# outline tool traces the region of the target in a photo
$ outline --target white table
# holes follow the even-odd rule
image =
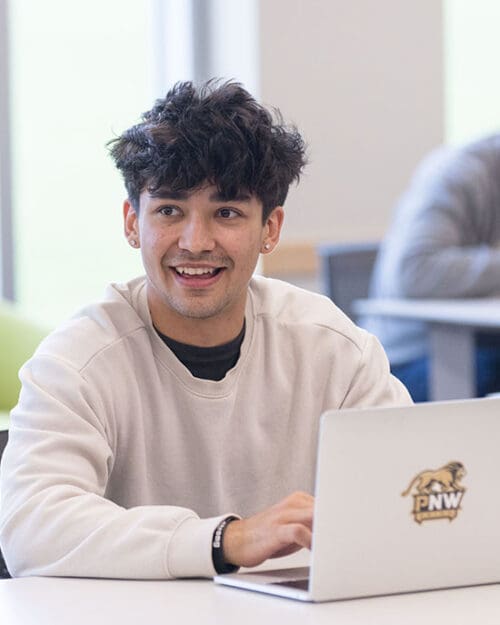
[[[266,625],[270,623],[292,625],[415,625],[430,624],[469,625],[476,622],[482,625],[497,625],[500,621],[500,585],[495,585],[318,604],[307,604],[251,592],[217,586],[209,580],[137,581],[48,578],[34,577],[0,581],[0,624],[7,625],[158,625],[172,624],[185,625]]]
[[[428,325],[431,363],[430,372],[430,398],[434,400],[457,399],[475,397],[475,363],[474,359],[475,335],[478,330],[485,331],[500,332],[500,298],[485,298],[483,299],[423,300],[374,299],[357,301],[353,308],[357,314],[377,315],[422,321]]]

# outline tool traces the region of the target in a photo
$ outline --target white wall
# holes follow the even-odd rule
[[[310,144],[310,164],[301,185],[292,191],[288,203],[284,240],[362,240],[379,238],[384,233],[394,202],[406,184],[415,164],[429,149],[443,140],[443,82],[441,2],[434,0],[278,0],[260,0],[260,52],[261,98],[265,103],[279,106],[286,118],[297,122]]]

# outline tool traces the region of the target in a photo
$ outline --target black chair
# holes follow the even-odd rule
[[[355,315],[351,308],[352,302],[357,299],[368,298],[371,275],[380,244],[372,241],[367,243],[329,244],[321,244],[316,249],[320,263],[320,276],[322,291],[325,295],[329,296],[336,305],[352,319],[355,320]]]
[[[8,440],[8,430],[0,430],[0,459]],[[9,578],[11,577],[7,569],[7,568],[2,554],[0,550],[0,578]]]

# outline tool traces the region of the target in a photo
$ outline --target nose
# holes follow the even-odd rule
[[[188,219],[183,222],[181,231],[178,242],[179,248],[188,251],[193,254],[198,254],[213,250],[215,246],[214,238],[211,226],[203,216],[196,214],[191,214]]]

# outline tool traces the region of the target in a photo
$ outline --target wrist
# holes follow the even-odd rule
[[[214,532],[212,540],[212,557],[214,568],[218,574],[230,573],[238,570],[239,566],[231,563],[226,557],[226,553],[224,547],[225,532],[229,525],[234,521],[240,520],[237,516],[231,515],[222,520],[217,526]]]

